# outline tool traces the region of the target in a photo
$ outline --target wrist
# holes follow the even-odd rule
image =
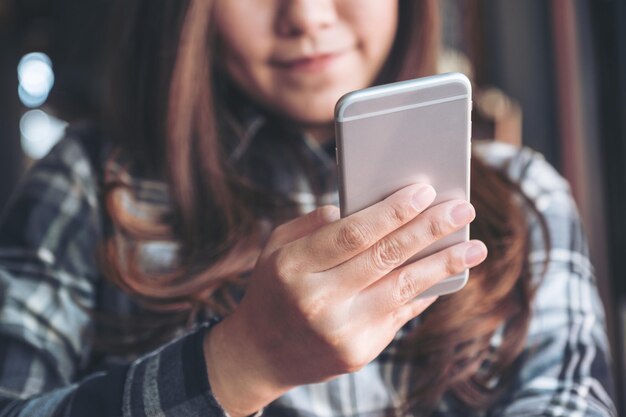
[[[248,416],[255,413],[287,391],[292,387],[281,386],[272,381],[269,364],[248,338],[249,333],[234,319],[231,315],[205,335],[204,350],[207,366],[207,371],[211,388],[216,399],[228,414],[232,417],[239,417]]]

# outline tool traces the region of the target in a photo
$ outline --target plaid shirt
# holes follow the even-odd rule
[[[202,339],[211,324],[201,323],[161,348],[134,359],[99,358],[91,352],[86,334],[93,324],[87,308],[99,311],[127,312],[132,302],[123,293],[100,278],[94,254],[103,234],[104,214],[100,203],[101,181],[96,159],[87,151],[84,130],[71,131],[53,151],[29,171],[0,225],[0,416],[41,417],[108,417],[222,416],[226,415],[212,395],[202,351]],[[535,152],[498,143],[475,144],[474,153],[517,182],[547,220],[551,237],[548,270],[533,303],[533,314],[522,367],[506,400],[482,414],[496,416],[617,416],[611,397],[610,360],[602,306],[597,291],[579,218],[566,181]],[[378,358],[358,372],[341,376],[329,382],[298,387],[264,408],[267,416],[371,417],[400,415],[398,410],[421,372],[409,363],[394,358],[395,340]],[[286,194],[298,203],[298,211],[304,213],[321,204],[337,204],[335,149],[325,149],[303,136],[285,141],[258,118],[231,154],[256,170],[248,173],[263,185]],[[139,201],[147,209],[167,201],[167,188],[159,182],[135,179]],[[528,215],[531,238],[530,267],[538,277],[547,256],[538,220]],[[145,249],[145,264],[171,261],[172,247],[157,244]],[[435,416],[471,416],[448,397],[444,397]],[[419,318],[408,323],[396,336],[397,341],[419,323]],[[497,348],[500,336],[496,333],[491,343]]]

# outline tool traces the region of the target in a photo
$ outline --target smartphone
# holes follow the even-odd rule
[[[470,200],[471,127],[471,83],[465,75],[458,73],[448,73],[368,88],[346,94],[338,102],[335,109],[335,121],[340,205],[342,218],[382,200],[405,186],[416,183],[427,183],[432,185],[438,193],[433,205],[452,199]],[[409,263],[428,256],[454,244],[469,240],[469,225],[462,229],[434,243],[411,258]],[[469,271],[448,278],[421,294],[420,297],[448,294],[460,290],[467,282]]]

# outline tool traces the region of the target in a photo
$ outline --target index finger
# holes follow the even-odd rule
[[[289,256],[290,258],[300,264],[292,266],[311,272],[319,272],[327,270],[348,260],[366,250],[383,237],[410,221],[432,204],[436,195],[434,188],[426,184],[415,184],[404,188],[393,194],[384,200],[358,212],[321,228],[317,231],[294,242],[286,248],[290,253],[297,254],[307,253],[306,257]]]

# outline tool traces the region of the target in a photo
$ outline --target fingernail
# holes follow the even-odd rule
[[[468,203],[463,202],[457,205],[452,208],[450,215],[452,222],[455,226],[459,226],[464,225],[470,222],[474,218],[475,214],[473,206]]]
[[[486,257],[487,253],[486,247],[481,243],[475,242],[470,244],[469,248],[465,251],[465,261],[466,265],[471,266],[477,265],[479,263]]]
[[[321,218],[324,223],[331,223],[337,220],[339,220],[340,216],[340,209],[335,206],[325,206],[319,209],[319,214]]]
[[[414,193],[412,197],[412,204],[414,208],[418,211],[424,210],[426,208],[431,204],[435,197],[436,193],[433,187],[429,186],[424,186]]]

